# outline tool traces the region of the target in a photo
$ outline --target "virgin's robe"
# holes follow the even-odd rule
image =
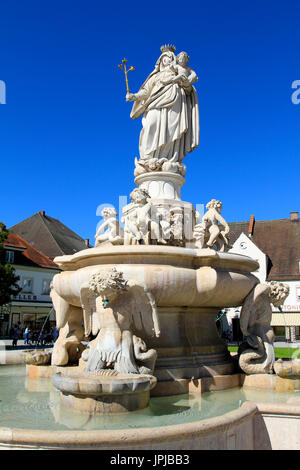
[[[135,119],[143,114],[142,123],[143,127],[140,134],[139,149],[141,159],[156,158],[165,158],[175,161],[182,161],[186,154],[192,152],[199,144],[199,110],[197,93],[193,85],[183,86],[177,83],[169,83],[176,76],[169,68],[162,71],[155,71],[150,75],[137,94],[138,99],[133,106],[131,114],[131,118]]]

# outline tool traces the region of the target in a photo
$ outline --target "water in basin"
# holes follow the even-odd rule
[[[185,423],[202,420],[222,415],[237,408],[246,400],[261,402],[286,402],[292,397],[300,397],[300,392],[286,393],[279,393],[257,390],[243,390],[238,388],[222,391],[205,393],[201,395],[195,394],[189,394],[166,397],[151,398],[148,409],[115,415],[104,415],[92,417],[86,414],[80,414],[66,409],[60,404],[59,393],[52,385],[49,378],[31,379],[26,376],[25,366],[0,366],[0,427],[20,428],[25,429],[60,430],[72,429],[77,430],[104,430],[131,428],[158,427]]]

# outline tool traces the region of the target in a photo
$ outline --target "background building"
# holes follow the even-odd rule
[[[274,280],[286,283],[290,288],[290,292],[282,307],[282,313],[277,309],[273,307],[272,325],[277,339],[289,339],[293,342],[300,337],[300,220],[297,212],[290,212],[290,218],[266,221],[255,221],[254,215],[250,217],[250,221],[230,223],[230,241],[232,245],[231,252],[249,256],[259,262],[259,269],[253,273],[262,283]],[[230,327],[236,337],[238,333],[237,323],[239,316],[240,308],[226,309],[226,315],[223,319],[223,329]]]
[[[53,259],[57,256],[70,255],[82,250],[90,247],[89,240],[82,238],[71,230],[58,220],[46,215],[45,211],[39,211],[39,212],[20,222],[10,228],[11,233],[18,235],[24,239],[37,249],[41,251],[51,259]]]
[[[1,309],[0,324],[0,335],[3,337],[8,336],[13,325],[19,325],[22,330],[27,326],[32,330],[40,330],[46,319],[49,327],[55,325],[55,314],[52,308],[52,304],[50,296],[50,283],[54,275],[60,271],[59,267],[43,253],[32,246],[26,241],[17,235],[10,233],[7,240],[4,245],[7,261],[15,267],[16,274],[20,277],[19,284],[23,290],[17,295],[12,297],[10,305],[5,306]]]

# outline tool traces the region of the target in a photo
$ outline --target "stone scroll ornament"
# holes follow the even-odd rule
[[[193,234],[195,241],[195,246],[200,249],[205,248],[211,248],[223,252],[231,248],[228,237],[230,229],[225,219],[221,216],[222,206],[222,202],[215,199],[212,199],[206,206],[207,212],[203,216],[202,221],[194,226]],[[223,230],[221,230],[220,226],[223,226]]]
[[[275,360],[275,355],[273,346],[274,338],[274,333],[271,324],[272,312],[271,303],[276,307],[280,307],[284,302],[289,293],[289,289],[288,285],[275,281],[271,281],[269,285],[258,283],[245,299],[241,310],[240,319],[240,325],[242,333],[246,336],[246,341],[242,343],[238,351],[240,368],[247,374],[264,374],[272,372]]]
[[[133,334],[137,332],[144,338],[155,335],[157,338],[160,334],[158,314],[155,300],[151,292],[142,284],[132,279],[126,280],[121,272],[113,268],[109,270],[101,271],[91,276],[90,281],[81,287],[81,300],[83,311],[85,331],[86,336],[92,334],[97,337],[90,342],[88,347],[81,356],[87,363],[84,371],[103,373],[108,372],[136,374],[153,374],[157,354],[154,349],[147,350],[147,346],[142,338]]]

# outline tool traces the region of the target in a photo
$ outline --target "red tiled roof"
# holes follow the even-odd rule
[[[31,245],[25,240],[19,236],[13,233],[9,233],[8,238],[3,245],[8,248],[21,248],[25,250],[21,252],[23,257],[24,256],[29,260],[40,267],[54,269],[60,269],[58,265],[51,260],[43,253]]]

